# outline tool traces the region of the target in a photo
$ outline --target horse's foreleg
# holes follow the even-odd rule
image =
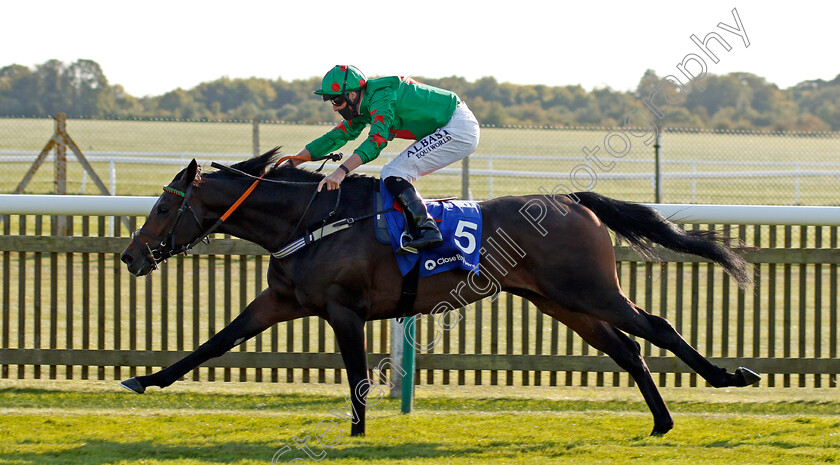
[[[237,318],[193,352],[174,364],[158,372],[145,376],[139,376],[123,381],[120,385],[137,393],[143,393],[148,386],[167,387],[190,371],[212,358],[219,357],[237,345],[247,340],[278,322],[286,321],[303,316],[302,310],[293,304],[282,301],[276,293],[268,289],[263,292],[247,306]]]
[[[350,390],[350,402],[352,410],[349,414],[352,422],[351,436],[365,435],[365,421],[366,399],[367,393],[370,388],[367,367],[367,357],[364,339],[364,319],[350,309],[336,305],[328,305],[329,322],[334,331],[347,374]]]

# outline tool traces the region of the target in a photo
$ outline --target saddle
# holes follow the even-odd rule
[[[408,274],[403,276],[402,286],[400,298],[398,304],[399,322],[413,310],[416,299],[419,281],[419,261]],[[374,219],[374,235],[380,243],[391,245],[386,218],[386,210],[393,207],[385,208],[380,191],[380,185],[378,182],[373,193],[374,199],[374,211],[379,212]],[[406,230],[408,227],[408,222],[406,222]]]
[[[405,220],[401,209],[381,182],[374,194],[375,222],[374,234],[378,241],[391,245],[403,278],[403,290],[400,301],[400,314],[405,315],[413,309],[419,278],[455,269],[479,272],[478,265],[480,253],[482,218],[478,203],[467,201],[454,201],[450,199],[431,200],[426,202],[427,210],[439,225],[445,242],[441,247],[421,250],[417,253],[403,255],[395,253],[407,242],[406,236],[414,234],[409,223]]]
[[[376,184],[376,188],[373,193],[374,199],[374,212],[383,212],[376,215],[374,223],[375,228],[374,229],[375,236],[378,241],[385,244],[390,244],[385,213],[386,208],[384,207],[381,195],[379,189],[379,184]]]

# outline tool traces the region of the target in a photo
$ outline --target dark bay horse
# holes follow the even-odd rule
[[[745,386],[758,382],[759,376],[744,367],[731,372],[713,364],[689,345],[666,319],[649,314],[627,298],[618,285],[613,247],[607,228],[642,251],[650,251],[650,241],[679,252],[700,255],[719,264],[742,285],[748,281],[744,262],[709,232],[683,231],[646,206],[614,200],[588,191],[568,195],[503,197],[480,203],[483,219],[481,269],[485,277],[464,271],[449,271],[421,279],[412,315],[439,312],[442,305],[453,310],[503,290],[530,300],[544,313],[570,327],[590,345],[607,354],[634,378],[654,417],[653,434],[665,434],[674,424],[636,343],[624,333],[640,337],[675,354],[714,387]],[[149,386],[166,387],[207,360],[219,356],[275,324],[307,316],[322,317],[333,328],[349,379],[354,419],[351,434],[365,434],[365,388],[359,384],[369,383],[364,334],[365,321],[400,317],[398,310],[402,279],[391,247],[374,240],[370,218],[348,229],[322,239],[283,259],[272,257],[268,270],[268,285],[237,318],[188,356],[161,371],[125,380],[122,386],[141,394]],[[301,236],[304,228],[317,226],[334,211],[333,220],[373,212],[373,193],[378,179],[362,176],[349,176],[338,191],[314,192],[322,175],[285,165],[272,167],[278,156],[275,150],[232,166],[240,171],[266,180],[231,214],[229,209],[254,181],[223,170],[202,174],[194,160],[165,188],[142,228],[135,233],[121,257],[130,272],[138,277],[150,273],[161,261],[196,244],[211,229],[251,241],[273,252]],[[489,285],[493,274],[499,286]]]

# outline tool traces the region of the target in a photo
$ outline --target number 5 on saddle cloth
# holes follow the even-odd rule
[[[430,214],[437,222],[444,240],[442,247],[421,250],[419,254],[396,255],[401,274],[405,276],[419,263],[419,277],[424,277],[455,269],[472,270],[478,273],[482,232],[482,215],[477,202],[469,201],[448,201],[426,201],[426,207]],[[396,252],[401,246],[403,235],[406,231],[406,223],[403,213],[399,211],[389,211],[383,214],[387,225],[388,241]],[[396,205],[392,196],[380,180],[380,192],[382,204],[386,206]],[[381,223],[378,215],[376,224]]]

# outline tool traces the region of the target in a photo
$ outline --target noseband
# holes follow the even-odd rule
[[[193,189],[193,184],[190,184],[186,192],[182,192],[167,186],[162,187],[165,192],[182,197],[183,199],[175,218],[165,236],[159,236],[146,232],[141,229],[134,231],[131,235],[132,240],[141,250],[145,259],[152,264],[153,269],[157,269],[159,264],[165,261],[172,256],[182,253],[186,254],[195,246],[200,242],[209,243],[209,235],[218,226],[216,225],[202,234],[194,241],[176,248],[174,238],[175,230],[183,216],[185,212],[189,211],[201,230],[202,223],[197,214],[190,204],[189,200]],[[160,243],[153,249],[147,244],[143,244],[137,239],[141,235],[146,236]]]

